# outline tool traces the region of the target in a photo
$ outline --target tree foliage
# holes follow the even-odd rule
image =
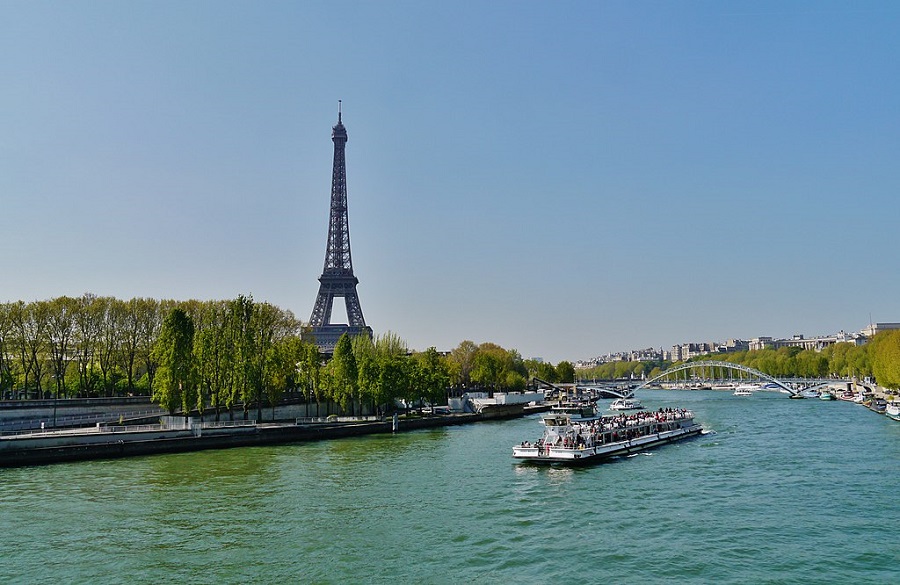
[[[870,344],[872,369],[878,383],[883,386],[890,388],[900,388],[900,330],[881,332],[875,336]]]
[[[193,319],[182,309],[175,307],[169,312],[164,321],[152,353],[154,359],[158,365],[157,380],[152,399],[173,415],[179,407],[187,414],[195,405],[195,377],[193,353],[194,331]]]
[[[341,336],[336,345],[332,359],[328,364],[331,393],[331,397],[345,410],[349,409],[357,398],[358,380],[358,369],[356,359],[352,350],[352,344],[350,336],[345,333]]]
[[[450,382],[449,368],[446,362],[433,346],[424,351],[413,355],[415,366],[415,388],[419,399],[433,405],[445,402]]]

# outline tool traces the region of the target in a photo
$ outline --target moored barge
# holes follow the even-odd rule
[[[513,457],[527,462],[545,464],[582,464],[591,463],[615,456],[633,453],[651,447],[698,435],[703,431],[702,426],[694,422],[692,411],[676,408],[665,408],[654,412],[646,411],[634,414],[624,414],[587,419],[576,419],[566,414],[552,414],[543,416],[544,431],[542,437],[533,443],[526,441],[513,447]]]

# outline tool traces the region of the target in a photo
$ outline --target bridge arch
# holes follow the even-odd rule
[[[745,373],[774,384],[792,395],[797,393],[793,388],[774,377],[749,367],[743,365],[720,361],[699,361],[697,362],[687,362],[669,369],[641,383],[635,390],[647,387],[651,384],[682,371],[700,371],[718,368]]]
[[[618,385],[613,387],[607,385],[585,384],[580,384],[576,387],[580,389],[587,390],[604,399],[613,398],[629,398],[633,397],[633,386],[622,386]]]

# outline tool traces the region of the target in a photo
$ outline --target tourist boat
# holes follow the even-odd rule
[[[545,464],[584,464],[639,451],[654,446],[672,442],[700,434],[703,430],[701,426],[693,421],[693,412],[684,409],[668,408],[653,412],[646,411],[637,413],[603,416],[591,419],[578,419],[562,414],[547,414],[543,418],[544,431],[542,437],[533,443],[526,441],[513,447],[513,457],[528,462]]]
[[[817,390],[811,389],[808,390],[806,390],[802,391],[800,395],[804,397],[805,398],[820,398],[820,394]]]
[[[597,407],[594,402],[586,401],[568,401],[562,402],[550,407],[553,414],[565,414],[584,417],[591,417],[597,415]]]
[[[638,399],[630,398],[620,398],[613,401],[608,409],[616,411],[640,410],[645,409]]]
[[[885,410],[885,414],[893,420],[900,421],[900,405],[895,401],[886,404]]]
[[[832,392],[828,391],[822,391],[824,392],[820,393],[819,398],[821,400],[831,401],[836,399],[834,394]]]

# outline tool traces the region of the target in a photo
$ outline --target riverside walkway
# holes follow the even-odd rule
[[[503,418],[515,418],[542,411],[546,407],[531,407],[517,413],[501,416],[466,413],[432,416],[399,416],[395,427],[394,419],[344,422],[326,419],[322,422],[290,422],[222,421],[217,423],[193,421],[182,424],[111,426],[97,425],[85,428],[19,433],[0,436],[0,467],[35,465],[84,460],[124,457],[249,446],[268,445],[334,439],[371,434],[412,431],[422,429],[466,424]]]

